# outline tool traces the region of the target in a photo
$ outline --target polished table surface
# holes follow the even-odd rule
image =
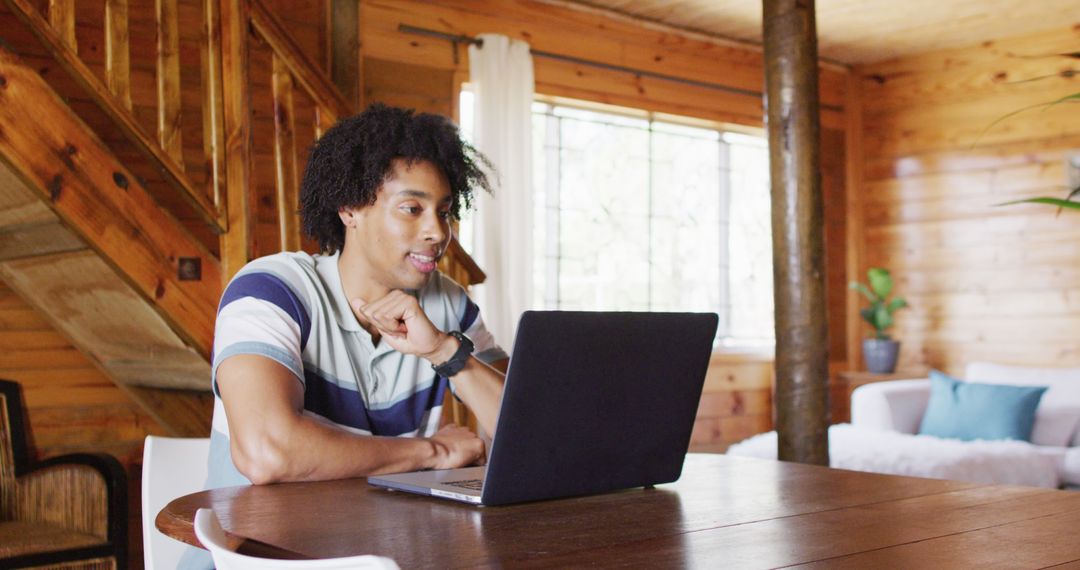
[[[395,559],[402,568],[511,566],[516,567],[775,567],[795,565],[861,568],[950,568],[955,567],[1038,568],[1080,561],[1080,493],[1043,489],[890,476],[739,457],[690,454],[677,483],[594,496],[497,507],[480,507],[371,487],[362,479],[219,489],[192,494],[169,503],[157,516],[157,527],[170,536],[196,545],[191,524],[197,507],[212,507],[229,533],[248,540],[249,547],[314,558],[374,553]]]

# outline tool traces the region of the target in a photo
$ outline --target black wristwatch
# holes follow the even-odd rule
[[[474,349],[474,345],[472,341],[459,331],[450,331],[448,334],[459,340],[459,347],[452,357],[444,363],[438,365],[432,364],[432,369],[440,376],[448,378],[453,376],[459,372],[464,368]]]

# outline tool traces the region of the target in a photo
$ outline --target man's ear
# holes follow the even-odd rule
[[[355,227],[357,223],[355,212],[351,209],[343,208],[338,211],[339,217],[346,228]]]

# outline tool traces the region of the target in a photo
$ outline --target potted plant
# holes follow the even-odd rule
[[[894,323],[893,313],[909,305],[903,297],[888,299],[893,289],[893,282],[888,270],[876,267],[868,270],[868,286],[854,281],[849,284],[850,288],[859,292],[870,301],[870,306],[860,310],[860,316],[875,329],[875,336],[863,340],[863,356],[867,371],[877,373],[893,373],[895,369],[900,347],[900,343],[890,337],[887,331]]]

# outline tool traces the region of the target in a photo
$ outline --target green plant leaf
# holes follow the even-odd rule
[[[874,307],[874,325],[880,334],[893,325],[893,319],[887,307],[883,304],[879,304]]]
[[[871,291],[867,287],[861,283],[856,282],[852,282],[848,284],[850,289],[858,291],[872,303],[877,302],[879,299],[875,297]]]
[[[1044,104],[1045,108],[1042,110],[1044,111],[1047,109],[1060,104],[1068,102],[1080,102],[1080,92],[1068,95],[1067,95],[1056,100],[1048,103]]]
[[[860,310],[859,313],[860,315],[865,321],[876,329],[877,327],[874,319],[875,311],[873,307],[868,307]]]
[[[870,288],[880,299],[884,300],[892,292],[893,283],[888,271],[886,269],[874,267],[868,270],[868,279],[870,284]]]
[[[998,124],[1012,117],[1032,109],[1041,108],[1044,110],[1062,103],[1069,102],[1080,101],[1080,93],[1074,93],[1049,102],[1035,104],[1023,107],[1008,113],[994,120],[980,132],[971,146],[974,148],[991,129]]]
[[[1076,209],[1080,209],[1080,201],[1074,201],[1067,199],[1048,197],[1037,197],[1033,198],[1011,201],[998,204],[996,206],[1003,206],[1024,203],[1030,203],[1043,204],[1057,206],[1061,208]],[[1070,197],[1074,196],[1078,193],[1074,190],[1070,195]]]
[[[887,309],[890,315],[894,313],[898,310],[909,306],[905,299],[901,297],[894,298],[888,305]]]
[[[1032,109],[1043,107],[1048,105],[1051,103],[1041,103],[1037,104],[1026,106],[1008,113],[994,120],[981,131],[977,136],[971,146],[973,150],[985,135],[996,125],[1012,117]]]

